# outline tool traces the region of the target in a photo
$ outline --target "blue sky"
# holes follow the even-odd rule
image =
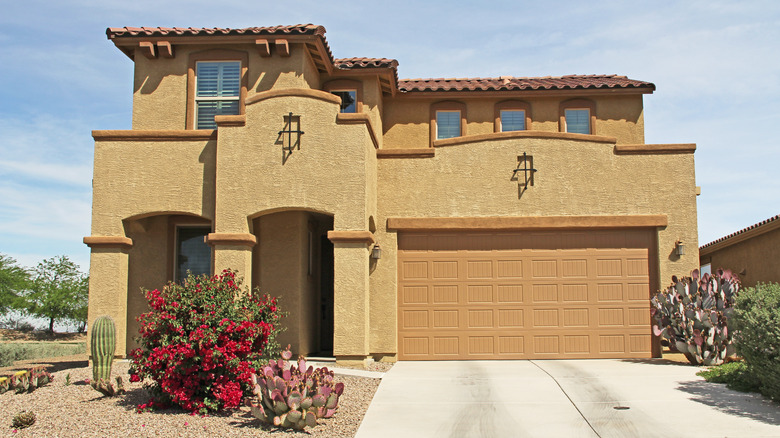
[[[90,132],[94,129],[130,129],[133,63],[105,38],[105,28],[129,26],[237,27],[306,23],[324,24],[335,57],[363,56],[397,58],[401,78],[440,77],[555,76],[569,74],[618,74],[655,83],[658,91],[645,97],[646,143],[696,143],[696,180],[703,190],[697,201],[700,245],[780,213],[780,180],[777,176],[780,152],[775,131],[780,124],[780,1],[619,1],[495,2],[409,1],[219,1],[24,0],[4,4],[0,22],[0,77],[7,86],[0,88],[0,207],[0,251],[31,267],[43,259],[65,254],[87,271],[90,252],[81,239],[90,233],[91,185],[93,143]]]

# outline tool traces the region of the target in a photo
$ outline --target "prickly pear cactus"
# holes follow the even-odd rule
[[[726,357],[734,354],[735,350],[732,341],[732,332],[729,328],[735,297],[740,288],[739,278],[730,271],[719,270],[714,275],[706,274],[700,276],[698,270],[694,270],[689,277],[678,278],[673,276],[671,285],[665,290],[659,291],[651,300],[651,314],[653,318],[653,334],[668,340],[671,349],[682,352],[693,365],[716,365],[722,363]]]
[[[307,364],[304,358],[299,358],[297,364],[290,365],[288,361],[292,356],[289,345],[282,353],[282,358],[276,361],[270,361],[267,366],[263,367],[260,374],[251,376],[254,387],[253,392],[257,398],[248,400],[253,415],[264,422],[279,427],[302,430],[306,427],[315,427],[318,418],[330,418],[337,411],[339,398],[345,389],[343,383],[334,383],[334,373],[325,367],[315,369]]]

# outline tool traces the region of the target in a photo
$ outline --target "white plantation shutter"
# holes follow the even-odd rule
[[[587,109],[566,109],[565,112],[566,132],[573,133],[590,134],[590,111]]]
[[[228,61],[224,62],[198,62],[196,68],[196,129],[215,129],[214,115],[224,115],[239,114],[239,108],[241,63],[237,61]]]
[[[436,117],[437,139],[445,139],[461,136],[460,127],[461,118],[460,111],[436,111]]]
[[[501,125],[501,129],[503,132],[525,130],[525,110],[500,110]]]

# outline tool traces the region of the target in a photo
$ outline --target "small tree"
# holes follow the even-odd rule
[[[49,331],[53,332],[55,320],[68,320],[78,325],[83,323],[88,303],[88,276],[80,272],[77,265],[69,260],[67,256],[58,256],[53,258],[43,260],[32,273],[32,279],[29,284],[29,289],[22,294],[23,308],[29,314],[49,320]]]
[[[17,262],[13,258],[0,254],[0,315],[5,315],[8,311],[17,309],[20,304],[19,297],[20,293],[27,288],[29,280],[29,274],[27,270],[17,265]]]

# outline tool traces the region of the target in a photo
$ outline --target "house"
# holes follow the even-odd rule
[[[156,288],[187,273],[218,273],[227,268],[237,269],[246,283],[278,297],[289,315],[281,343],[291,343],[298,353],[332,352],[338,361],[563,358],[638,358],[661,354],[651,335],[648,297],[674,275],[698,267],[698,253],[677,256],[676,241],[697,247],[694,144],[644,144],[643,95],[655,92],[654,84],[615,75],[398,80],[398,61],[380,58],[333,59],[322,25],[298,25],[237,29],[153,28],[109,28],[107,38],[135,63],[132,130],[95,131],[92,231],[83,241],[91,248],[89,320],[108,313],[117,321],[119,355],[128,353],[138,329],[135,317],[147,308],[140,288]]]
[[[705,269],[729,269],[733,272],[738,274],[743,287],[753,287],[759,282],[780,282],[780,218],[780,214],[753,225],[708,243],[699,248],[700,265]]]

